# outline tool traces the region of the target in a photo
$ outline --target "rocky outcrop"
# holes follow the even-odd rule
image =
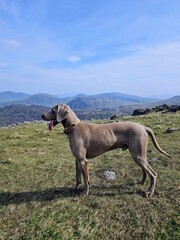
[[[143,115],[153,112],[171,113],[173,112],[174,113],[180,110],[180,105],[170,105],[170,106],[166,104],[162,104],[164,105],[160,105],[153,108],[142,109],[138,109],[134,110],[132,116]]]

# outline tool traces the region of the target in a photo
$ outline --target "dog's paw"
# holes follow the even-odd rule
[[[81,195],[81,197],[85,197],[84,198],[89,196],[89,190],[87,191],[86,189]]]
[[[148,192],[145,192],[145,197],[148,198],[153,198],[154,193],[150,191],[146,191]]]

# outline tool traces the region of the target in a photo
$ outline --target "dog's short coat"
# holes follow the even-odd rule
[[[150,178],[150,185],[148,191],[144,193],[148,197],[152,197],[154,193],[157,175],[157,174],[148,163],[147,158],[147,153],[148,135],[150,136],[156,148],[162,153],[167,156],[171,158],[171,156],[163,150],[160,147],[158,143],[152,130],[149,128],[134,122],[116,122],[104,124],[93,124],[82,122],[77,118],[76,114],[72,111],[70,107],[64,104],[60,104],[52,108],[51,111],[46,113],[42,115],[42,118],[47,121],[50,121],[49,126],[50,131],[57,124],[61,122],[64,128],[64,132],[68,137],[71,150],[76,160],[76,185],[75,190],[78,190],[81,183],[81,175],[83,176],[85,188],[85,195],[88,195],[90,186],[88,167],[87,168],[88,159],[93,158],[106,152],[114,149],[121,148],[124,150],[129,149],[132,157],[137,164],[142,168],[143,174],[143,179],[138,183],[144,184],[144,183],[148,174]]]

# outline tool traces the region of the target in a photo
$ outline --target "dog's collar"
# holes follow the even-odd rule
[[[78,119],[69,126],[65,127],[63,132],[65,132],[63,133],[67,135],[70,134],[73,130],[80,122],[80,120]]]

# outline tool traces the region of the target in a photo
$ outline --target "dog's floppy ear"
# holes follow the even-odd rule
[[[56,118],[58,122],[60,122],[66,118],[69,112],[68,106],[66,105],[61,104],[63,105],[58,105],[57,116]]]

